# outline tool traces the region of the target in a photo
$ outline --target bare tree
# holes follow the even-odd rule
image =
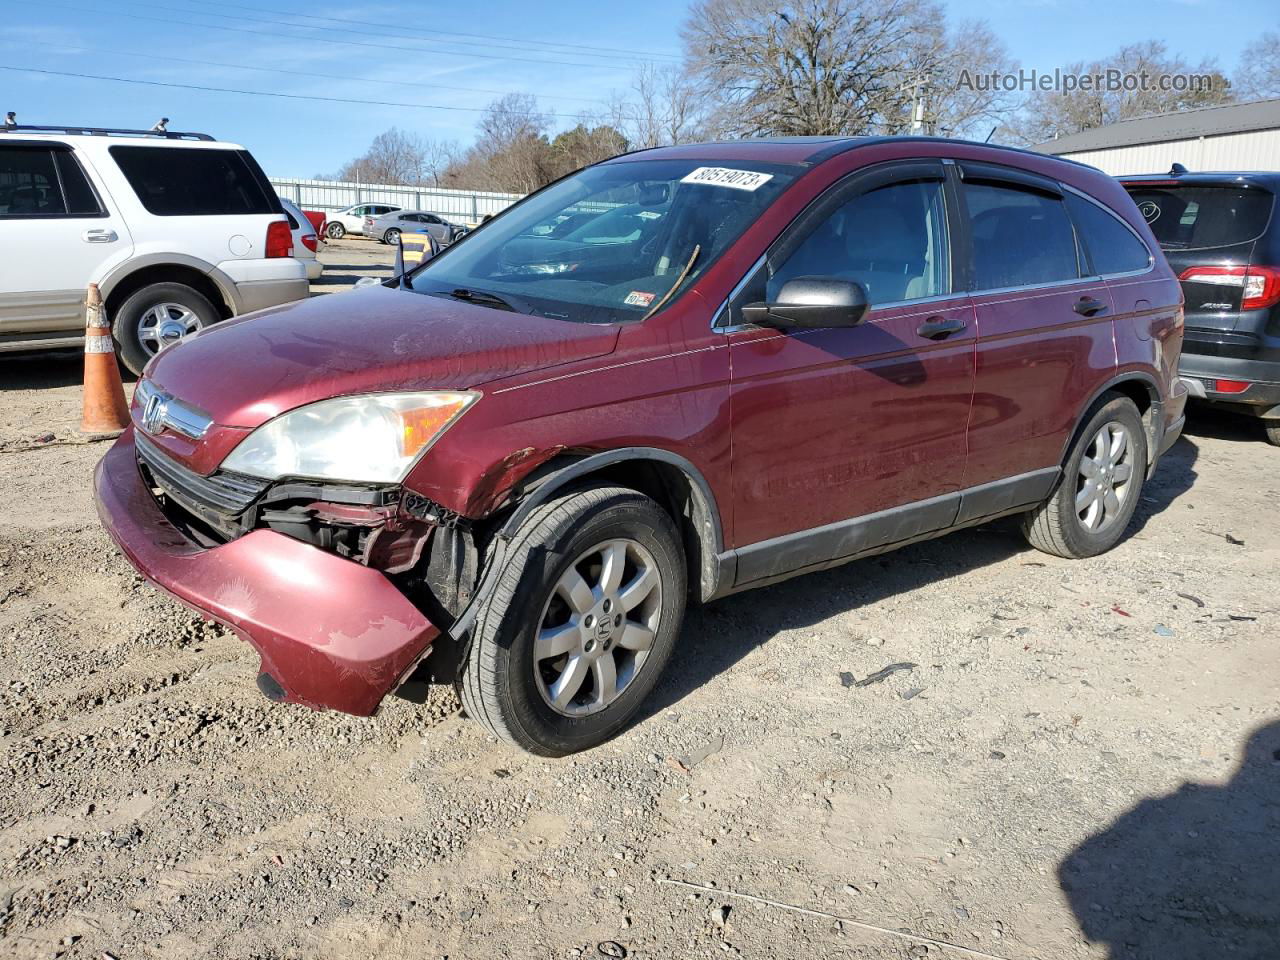
[[[347,163],[333,178],[340,180],[373,183],[438,186],[441,176],[452,162],[457,150],[456,143],[426,140],[417,135],[394,127],[374,138],[368,150],[359,157]]]
[[[1232,84],[1241,98],[1249,100],[1275,98],[1280,97],[1280,32],[1265,32],[1245,48],[1241,56],[1240,67]]]
[[[1078,62],[1062,68],[1064,73],[1079,76],[1107,76],[1139,78],[1130,83],[1131,89],[1108,89],[1107,84],[1091,84],[1091,89],[1058,90],[1032,93],[1028,98],[1020,116],[1012,127],[1013,139],[1033,144],[1126,119],[1226,103],[1234,98],[1229,82],[1210,59],[1193,66],[1181,58],[1169,54],[1164,44],[1157,40],[1124,47],[1109,57],[1087,64]],[[1145,75],[1147,79],[1145,86],[1139,79]]]
[[[633,148],[645,148],[690,142],[699,138],[703,124],[702,100],[695,84],[683,66],[644,64],[638,70],[632,85],[633,99],[625,105],[623,127]]]
[[[908,61],[895,97],[879,128],[886,133],[915,132],[915,104],[920,104],[921,132],[947,136],[984,137],[1010,117],[1019,104],[1018,96],[995,84],[987,84],[985,88],[964,81],[973,75],[1010,74],[1018,67],[986,23],[979,21],[965,21],[952,30],[938,17],[916,31],[910,41]]]
[[[701,0],[693,6],[683,31],[687,59],[705,97],[715,104],[714,126],[727,135],[823,135],[858,134],[876,130],[888,118],[901,117],[903,101],[910,98],[913,60],[920,59],[913,39],[943,14],[931,0],[790,0]]]

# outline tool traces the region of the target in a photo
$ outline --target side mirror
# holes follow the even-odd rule
[[[811,277],[798,277],[786,282],[779,292],[776,302],[747,304],[742,309],[743,318],[748,322],[767,326],[784,327],[852,327],[861,323],[869,306],[865,288],[859,283],[836,278],[815,276]]]

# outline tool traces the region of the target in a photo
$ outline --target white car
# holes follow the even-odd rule
[[[310,221],[302,210],[285,197],[279,197],[290,226],[293,238],[293,255],[304,264],[309,282],[317,279],[323,274],[323,264],[317,259],[318,237]]]
[[[246,148],[204,134],[16,125],[11,119],[0,131],[0,352],[74,346],[83,343],[84,299],[88,283],[99,284],[121,361],[138,374],[152,355],[191,333],[226,318],[309,296],[305,265],[293,257],[293,238],[278,197]]]
[[[326,219],[325,234],[330,239],[340,239],[347,234],[363,235],[365,219],[371,216],[376,218],[404,208],[398,206],[384,203],[359,203],[331,215]]]

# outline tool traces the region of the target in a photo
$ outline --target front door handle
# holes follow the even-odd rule
[[[1083,297],[1073,305],[1073,310],[1079,314],[1087,317],[1091,317],[1103,312],[1108,308],[1103,301],[1088,297]]]
[[[920,325],[917,329],[918,335],[924,338],[934,340],[942,340],[967,328],[967,323],[963,319],[953,318],[931,317]]]
[[[84,232],[82,238],[85,242],[92,243],[109,243],[114,242],[118,239],[118,235],[114,230],[106,229],[91,229]]]

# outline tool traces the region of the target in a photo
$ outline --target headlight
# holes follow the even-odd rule
[[[287,412],[253,431],[222,463],[224,469],[267,479],[296,476],[358,482],[399,483],[416,460],[478,398],[478,394],[459,392],[426,392],[420,393],[367,395],[321,401]]]

